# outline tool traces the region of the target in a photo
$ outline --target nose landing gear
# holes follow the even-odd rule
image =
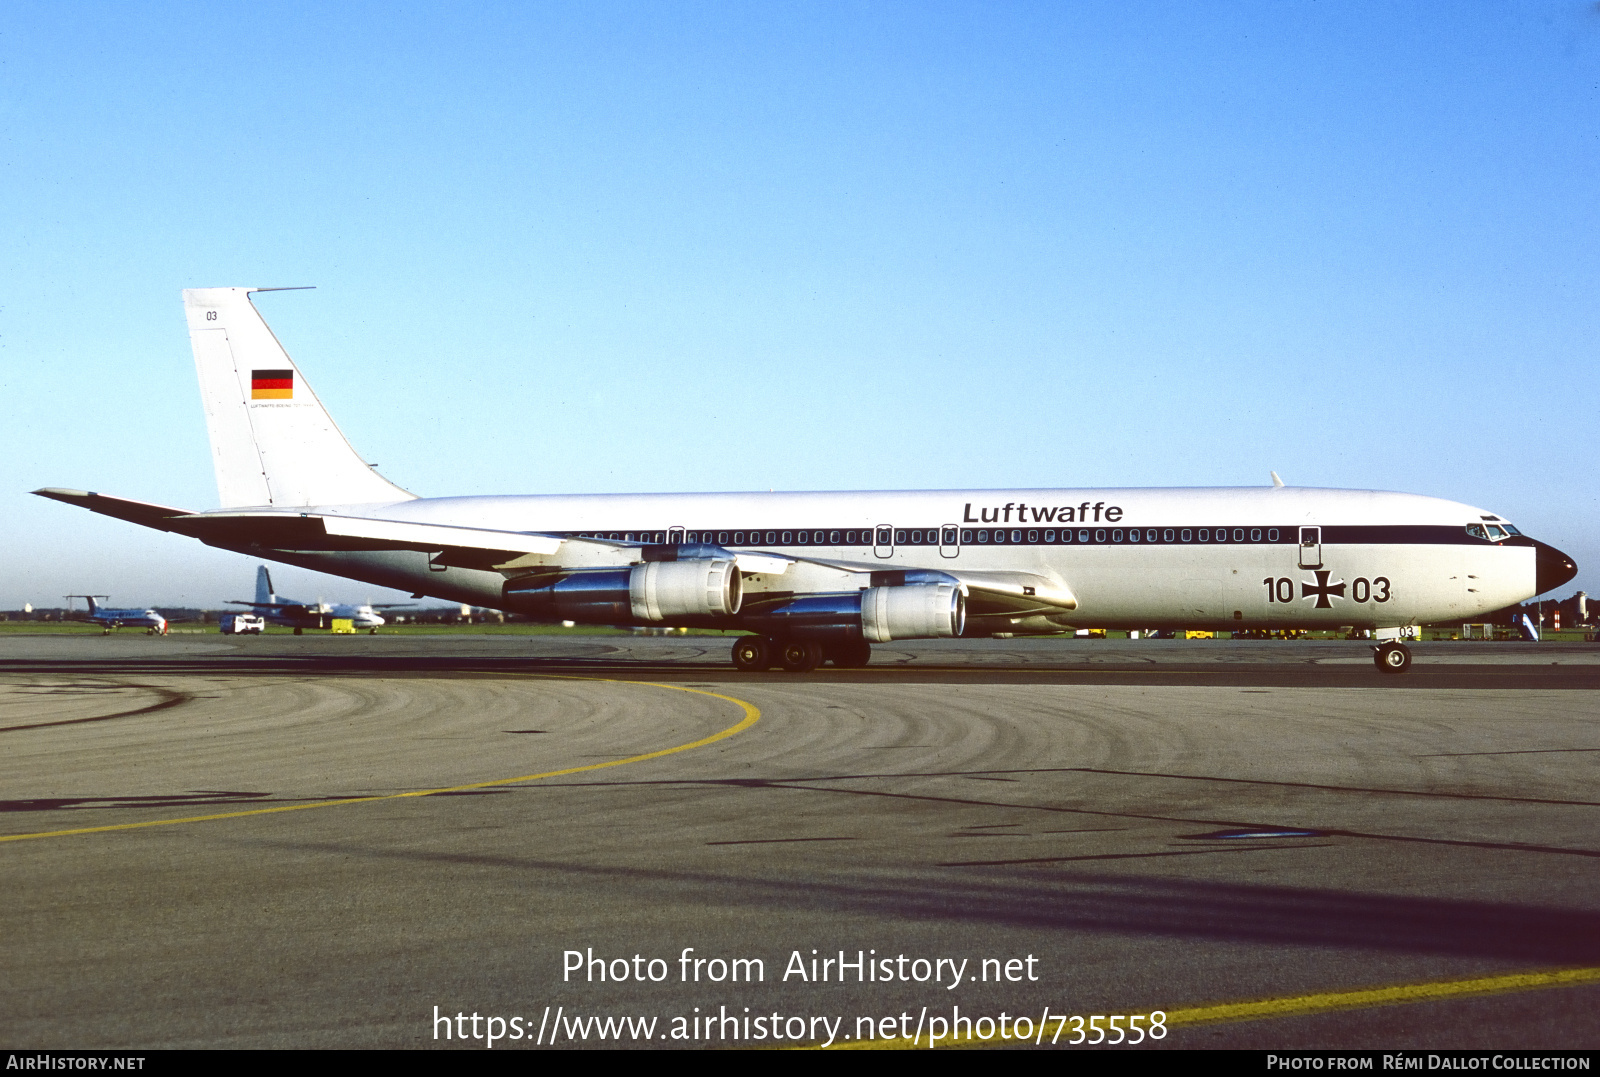
[[[1398,642],[1386,642],[1374,649],[1374,662],[1379,671],[1388,674],[1402,673],[1409,669],[1413,658],[1408,647]]]

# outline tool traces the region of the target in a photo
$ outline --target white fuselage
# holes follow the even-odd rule
[[[695,541],[878,570],[923,569],[1026,572],[1060,582],[1078,601],[1068,620],[1076,627],[1388,627],[1471,618],[1536,594],[1535,549],[1472,537],[1466,528],[1500,517],[1465,504],[1404,493],[1283,488],[1065,490],[460,497],[319,509],[330,514],[649,543]],[[499,606],[504,574],[480,569],[432,565],[426,553],[299,553],[291,561],[358,579],[491,608]],[[747,583],[747,592],[795,590],[781,573]]]
[[[167,620],[153,609],[117,609],[95,608],[87,618],[93,623],[109,629],[128,627],[137,627],[161,633],[166,632]]]
[[[258,611],[267,623],[279,626],[303,628],[325,628],[334,620],[349,619],[355,629],[369,629],[383,626],[387,621],[369,605],[361,605],[314,603],[296,603],[290,599],[284,599],[283,603],[295,607],[291,609],[271,609],[258,607]]]

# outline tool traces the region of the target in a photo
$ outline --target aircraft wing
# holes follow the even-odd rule
[[[165,521],[167,529],[184,532],[214,545],[232,548],[251,545],[297,551],[413,550],[432,554],[435,565],[520,573],[545,567],[580,568],[624,565],[644,559],[641,551],[650,544],[445,525],[308,513],[262,512],[220,512],[182,515]],[[746,550],[734,554],[743,572],[781,572],[794,558]]]
[[[1078,604],[1075,595],[1064,583],[1038,574],[1016,571],[988,571],[954,570],[949,573],[968,587],[968,608],[973,615],[993,615],[1024,616],[1034,614],[1053,614],[1076,609]]]
[[[456,550],[496,556],[487,564],[476,563],[462,567],[491,567],[494,562],[511,560],[529,554],[552,554],[562,547],[564,541],[557,536],[308,513],[262,512],[222,512],[184,515],[167,521],[167,529],[185,532],[213,545],[232,547],[254,545],[276,549],[302,551],[346,551],[413,550],[434,553]]]
[[[302,603],[264,603],[242,600],[227,600],[229,604],[245,605],[257,610],[279,612],[313,614],[321,612]]]
[[[571,569],[624,565],[646,559],[645,544],[425,523],[283,511],[198,513],[82,491],[48,488],[34,493],[157,529],[185,534],[224,548],[256,546],[291,551],[411,550],[430,553],[435,564],[516,574],[550,569]],[[769,587],[798,592],[836,590],[844,583],[878,586],[938,579],[959,583],[967,592],[970,611],[976,615],[1022,616],[1059,613],[1077,608],[1076,598],[1062,581],[1034,573],[947,568],[885,571],[874,564],[780,554],[757,550],[730,551],[742,573],[767,577]]]
[[[270,513],[216,513],[191,516],[176,524],[229,536],[233,542],[254,542],[286,549],[410,549],[433,553],[435,564],[516,573],[533,572],[543,568],[577,568],[622,565],[650,558],[643,552],[649,544],[325,515]],[[1017,616],[1058,613],[1077,608],[1076,598],[1063,582],[1030,572],[935,569],[886,572],[871,564],[800,557],[757,550],[730,550],[741,572],[769,577],[776,588],[795,591],[832,590],[839,585],[832,579],[807,580],[813,568],[832,578],[842,573],[864,585],[898,585],[936,576],[963,585],[973,614]]]
[[[787,562],[804,566],[815,566],[864,577],[863,583],[878,586],[926,582],[952,582],[960,584],[967,596],[969,613],[980,616],[992,615],[1021,616],[1036,614],[1055,614],[1076,609],[1078,604],[1075,595],[1063,581],[1039,574],[1012,570],[990,571],[961,569],[942,565],[937,568],[886,571],[871,563],[764,553],[752,554],[740,553],[739,558],[740,570],[753,571],[745,562],[759,557],[774,563],[759,570],[778,573],[785,570],[774,562]]]

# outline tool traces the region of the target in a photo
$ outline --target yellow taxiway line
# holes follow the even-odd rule
[[[179,818],[20,834],[0,835],[0,842],[6,842],[177,825],[441,794],[545,779],[635,763],[696,749],[733,736],[751,727],[760,717],[759,709],[748,702],[726,695],[673,684],[600,678],[535,674],[535,678],[593,681],[597,682],[641,685],[702,695],[732,703],[741,709],[744,715],[741,721],[714,734],[686,744],[610,761],[509,778],[392,794],[355,797]]]
[[[1600,983],[1600,967],[1527,972],[1458,980],[1427,982],[1165,1010],[1166,1028],[1310,1015],[1374,1007],[1442,1001],[1450,999]],[[938,1046],[961,1047],[1049,1045],[1057,1015],[1051,1014],[1052,1028],[1041,1037],[980,1039],[971,1033],[943,1040]],[[832,1044],[829,1050],[905,1050],[931,1047],[926,1036],[911,1038],[863,1040]],[[1069,1017],[1056,1046],[1064,1045],[1078,1034]],[[1163,1011],[1146,1010],[1146,1014]]]

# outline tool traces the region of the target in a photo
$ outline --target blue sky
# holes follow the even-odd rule
[[[1483,504],[1578,558],[1581,586],[1600,593],[1600,472],[1595,453],[1600,235],[1600,7],[1586,3],[1275,3],[381,4],[12,4],[0,33],[0,395],[9,432],[0,461],[0,609],[91,589],[130,604],[209,605],[247,594],[250,560],[27,496],[36,486],[71,486],[197,509],[216,502],[178,290],[188,286],[314,284],[318,291],[259,296],[261,309],[356,446],[391,478],[419,494],[1261,484],[1275,468],[1292,484],[1406,490]],[[284,567],[274,575],[285,593],[345,601],[389,593]]]

